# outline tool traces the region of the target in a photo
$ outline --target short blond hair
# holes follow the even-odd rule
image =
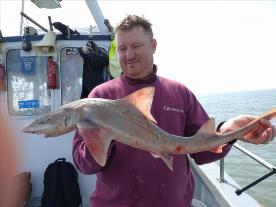
[[[119,34],[117,33],[128,31],[134,28],[134,27],[141,26],[144,30],[150,34],[151,38],[153,38],[153,33],[151,25],[152,27],[152,25],[149,20],[147,20],[144,16],[132,15],[128,15],[116,26],[115,30],[115,34]]]

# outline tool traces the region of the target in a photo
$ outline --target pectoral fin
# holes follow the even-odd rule
[[[82,136],[84,137],[85,143],[89,151],[90,152],[97,163],[102,166],[105,166],[107,159],[109,146],[112,139],[111,139],[109,134],[108,134],[103,130],[99,128],[91,128],[93,129],[85,128],[79,128],[79,130]]]

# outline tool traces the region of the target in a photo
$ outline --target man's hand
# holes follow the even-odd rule
[[[275,126],[272,125],[271,122],[265,119],[261,119],[258,126],[253,130],[244,135],[243,140],[243,141],[255,144],[266,144],[273,140],[276,135],[276,131]],[[238,116],[227,121],[221,126],[220,131],[222,133],[224,133],[236,130],[244,126],[256,118],[255,116],[247,115],[241,115],[243,116]]]

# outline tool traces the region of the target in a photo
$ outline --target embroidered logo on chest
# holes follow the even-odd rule
[[[165,105],[163,108],[163,110],[168,111],[176,112],[180,113],[184,113],[184,110],[183,109],[173,108],[175,107],[167,106]]]

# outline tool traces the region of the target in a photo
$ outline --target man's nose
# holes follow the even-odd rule
[[[129,60],[134,58],[135,57],[135,53],[133,49],[129,48],[128,48],[126,52],[126,59]]]

